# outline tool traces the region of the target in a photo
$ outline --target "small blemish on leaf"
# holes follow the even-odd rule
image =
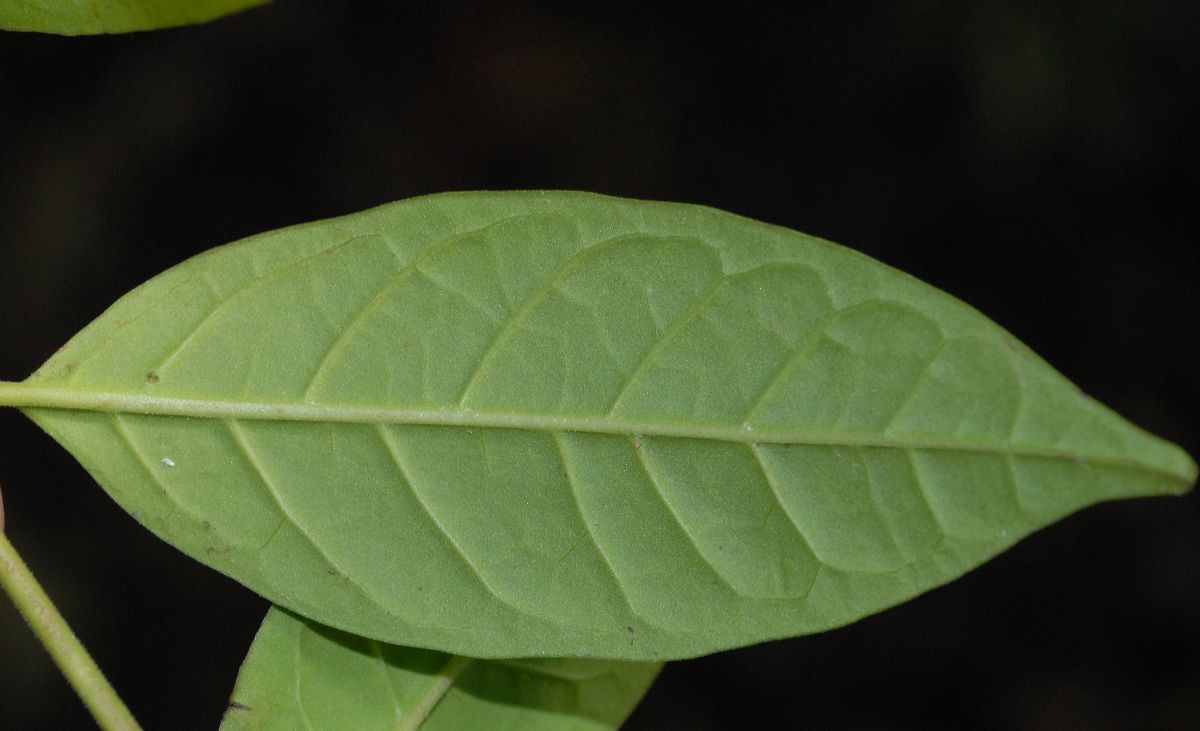
[[[160,461],[163,466],[169,468],[173,468],[177,465],[175,461],[169,457],[164,456]]]
[[[157,373],[152,371],[146,374],[146,381],[152,383],[157,383],[160,379]]]

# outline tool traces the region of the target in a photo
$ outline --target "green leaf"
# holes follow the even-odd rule
[[[265,3],[269,0],[0,0],[0,29],[20,31],[32,31],[65,35],[80,35],[114,33],[164,28],[208,21],[238,11]]]
[[[319,625],[273,607],[267,616],[241,670],[232,699],[220,728],[224,731],[261,731],[309,728],[396,731],[468,731],[474,729],[493,731],[595,731],[618,728],[650,687],[662,664],[577,659],[478,660],[431,651],[387,645]]]
[[[477,657],[577,656],[640,660],[679,658],[843,625],[953,579],[1045,524],[1101,499],[1185,492],[1197,469],[1183,451],[1141,431],[1086,396],[999,327],[953,298],[853,251],[800,234],[697,206],[630,201],[579,193],[524,192],[435,195],[267,234],[196,256],[135,290],[69,342],[24,384],[0,387],[0,403],[18,404],[72,452],[120,504],[162,538],[274,601],[316,621],[384,641]]]

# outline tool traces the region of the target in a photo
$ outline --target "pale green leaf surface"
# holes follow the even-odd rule
[[[618,728],[645,694],[661,668],[661,664],[582,659],[477,660],[437,652],[389,645],[335,630],[272,607],[244,663],[221,727],[223,731],[292,731],[300,729],[353,729],[357,731],[598,731]]]
[[[117,501],[162,538],[276,602],[316,621],[384,641],[478,657],[567,656],[668,660],[843,625],[953,579],[1045,524],[1102,499],[1186,491],[1196,468],[1184,452],[1134,427],[1086,396],[1003,330],[954,298],[844,247],[710,209],[565,192],[435,195],[262,235],[202,254],[157,277],[122,299],[7,396],[75,454]]]
[[[81,35],[125,32],[163,28],[203,22],[247,8],[264,4],[269,0],[0,0],[0,29],[51,33],[63,35]]]

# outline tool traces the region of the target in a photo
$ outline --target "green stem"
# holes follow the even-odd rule
[[[0,584],[8,594],[97,722],[103,731],[140,731],[139,725],[34,577],[4,533],[0,531]]]

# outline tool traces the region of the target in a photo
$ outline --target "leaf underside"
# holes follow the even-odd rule
[[[27,412],[72,452],[123,507],[165,540],[281,605],[317,621],[382,641],[476,657],[576,656],[642,660],[679,658],[843,625],[951,580],[1044,525],[1097,500],[1186,491],[1196,468],[1179,448],[1146,434],[1087,397],[1004,331],[962,303],[893,269],[834,244],[702,207],[631,201],[578,193],[453,193],[415,199],[336,219],[268,233],[197,256],[139,287],[75,337],[22,386],[44,406]]]
[[[392,646],[328,628],[272,607],[240,672],[236,687],[221,726],[222,731],[259,731],[338,728],[359,731],[455,731],[478,728],[494,731],[599,731],[618,728],[649,688],[662,664],[579,659],[474,660],[438,652]]]
[[[207,21],[254,6],[265,4],[269,0],[0,0],[0,29],[50,33],[64,35],[80,35],[127,32],[171,27]]]

